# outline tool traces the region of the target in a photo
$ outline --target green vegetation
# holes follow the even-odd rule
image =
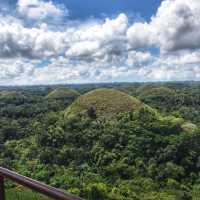
[[[75,100],[66,98],[56,99],[44,98],[54,89],[47,86],[12,88],[3,88],[3,90],[15,91],[22,94],[26,97],[22,102],[14,99],[0,98],[0,165],[13,169],[24,175],[28,176],[77,195],[89,200],[200,200],[200,87],[200,83],[173,83],[142,85],[144,84],[127,84],[110,84],[102,86],[108,88],[96,89],[103,85],[86,85],[74,86],[82,95]],[[8,199],[33,200],[47,200],[28,190],[8,184],[7,189]]]
[[[26,98],[25,95],[24,96],[21,92],[11,91],[4,91],[0,93],[0,100],[12,103],[22,103],[24,102]]]
[[[141,87],[137,89],[137,91],[139,95],[139,98],[147,104],[151,104],[153,107],[158,109],[163,108],[163,109],[167,107],[164,105],[168,105],[170,103],[174,103],[175,106],[177,102],[176,94],[174,90],[166,87],[153,87],[151,84],[150,86],[146,85]],[[169,109],[168,107],[167,109]]]
[[[59,88],[57,88],[49,93],[46,97],[46,98],[51,99],[59,99],[70,98],[74,99],[80,95],[78,92],[72,89],[61,87]]]
[[[94,115],[90,117],[98,118],[102,118],[111,119],[116,118],[119,114],[132,111],[134,109],[136,109],[142,106],[142,103],[138,100],[136,98],[132,97],[125,93],[112,89],[108,89],[102,88],[104,89],[97,89],[89,92],[81,96],[70,106],[67,109],[65,113],[66,119],[67,117],[76,116],[83,116]]]
[[[15,99],[20,98],[18,99],[25,98],[25,96],[20,92],[12,91],[4,91],[0,93],[0,98],[3,99]]]
[[[22,187],[16,187],[12,189],[8,189],[6,192],[6,199],[9,200],[50,200],[50,199],[44,196],[30,190]]]

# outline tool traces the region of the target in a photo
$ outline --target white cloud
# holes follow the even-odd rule
[[[131,48],[135,49],[142,48],[148,46],[152,46],[155,42],[155,33],[153,31],[152,27],[147,23],[135,23],[128,29],[127,33],[127,37],[130,47]]]
[[[8,85],[12,84],[16,81],[19,83],[17,84],[24,83],[22,82],[27,83],[28,79],[29,76],[30,78],[33,74],[35,69],[33,64],[28,62],[28,61],[20,59],[9,59],[11,60],[0,59],[0,84],[4,84],[6,83]]]
[[[174,54],[161,55],[158,57],[154,57],[154,61],[142,67],[137,69],[137,75],[144,79],[151,81],[167,81],[174,80],[172,81],[181,80],[200,80],[200,51],[195,51],[191,52],[185,51],[187,52],[181,52]]]
[[[42,29],[34,28],[25,28],[22,24],[14,22],[9,22],[2,20],[0,20],[0,47],[1,45],[0,53],[0,57],[9,58],[14,57],[37,58],[42,58],[59,55],[59,53],[62,53],[65,45],[65,33],[60,32],[46,31]]]
[[[128,65],[132,66],[136,65],[134,66],[140,66],[145,64],[153,60],[153,58],[151,54],[149,53],[151,52],[142,52],[136,51],[132,51],[128,53],[128,57],[127,61]]]
[[[34,0],[19,0],[17,6],[18,6],[17,9],[20,14],[27,17],[28,18],[38,20],[42,19],[46,19],[48,17],[61,17],[68,13],[68,12],[66,8],[64,10],[63,6],[59,5],[55,5],[52,1]]]
[[[151,25],[156,30],[160,44],[161,50],[166,51],[175,51],[185,49],[192,49],[200,47],[200,0],[167,0],[162,3],[156,15],[152,20]]]
[[[33,0],[19,0],[17,5],[18,12],[22,15],[39,22],[37,26],[28,24],[21,18],[6,16],[0,16],[0,84],[5,84],[9,83],[18,84],[35,84],[50,83],[83,82],[127,80],[135,81],[139,80],[143,81],[147,80],[151,81],[176,80],[200,80],[200,0],[163,0],[158,10],[149,22],[138,22],[130,25],[128,21],[128,17],[123,13],[115,18],[107,18],[101,21],[93,19],[88,22],[68,23],[63,27],[58,23],[56,27],[52,27],[45,19],[49,19],[54,16],[59,18],[66,14],[66,11],[60,6],[51,1]],[[154,55],[151,51],[151,46],[159,49],[161,53]],[[49,61],[38,68],[37,66],[43,59]]]
[[[53,31],[49,29],[48,25],[43,23],[39,28],[27,28],[22,24],[15,21],[10,21],[3,19],[5,18],[0,19],[0,44],[2,48],[0,50],[0,57],[16,57],[21,56],[27,58],[39,58],[56,57],[60,55],[66,55],[66,57],[85,59],[89,57],[92,59],[109,55],[118,54],[123,51],[126,46],[125,39],[126,39],[125,34],[127,29],[128,23],[127,17],[123,14],[121,14],[115,19],[106,19],[104,23],[100,23],[86,24],[73,27],[68,27],[63,31]]]
[[[153,45],[159,47],[163,52],[183,50],[186,49],[191,49],[200,48],[200,0],[164,0],[161,4],[155,16],[154,15],[149,23],[137,23],[132,25],[127,32],[127,36],[131,46],[135,49]]]
[[[70,47],[68,51],[66,51],[66,56],[78,57],[82,58],[86,57],[87,58],[89,56],[94,58],[97,57],[102,57],[106,55],[120,54],[126,47],[126,33],[128,26],[128,19],[126,15],[125,14],[121,14],[115,19],[109,19],[107,18],[104,23],[97,23],[89,25],[82,26],[73,32],[72,42]]]

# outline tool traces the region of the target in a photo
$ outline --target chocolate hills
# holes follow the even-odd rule
[[[121,113],[123,113],[131,111],[134,109],[141,107],[143,103],[137,99],[127,94],[114,89],[99,88],[101,89],[96,89],[89,92],[81,96],[70,106],[66,109],[65,113],[65,117],[70,117],[79,115],[84,116],[88,116],[93,115],[93,117],[100,118],[111,119],[115,118]]]
[[[49,93],[45,98],[50,99],[59,99],[70,98],[74,99],[80,95],[78,92],[72,89],[68,88],[60,87],[62,88],[57,88]]]

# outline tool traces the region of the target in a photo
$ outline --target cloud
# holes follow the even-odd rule
[[[16,80],[16,84],[18,81],[18,84],[23,83],[21,84],[26,83],[27,85],[28,77],[32,77],[33,74],[35,69],[33,63],[29,63],[28,61],[19,59],[9,59],[11,60],[0,59],[0,84],[5,84],[10,85],[14,83]]]
[[[172,55],[162,55],[158,56],[148,55],[148,53],[140,52],[135,52],[134,61],[131,65],[123,65],[128,60],[125,58],[120,56],[111,62],[109,62],[105,59],[89,62],[86,60],[75,62],[63,56],[52,58],[44,67],[38,67],[41,61],[39,60],[34,60],[31,62],[27,59],[11,59],[5,62],[3,58],[0,61],[0,84],[41,84],[72,83],[104,82],[119,81],[167,81],[174,80],[172,81],[181,80],[200,80],[200,70],[199,66],[200,62],[199,58],[200,52],[193,51],[195,52],[191,52],[191,57],[188,56],[188,53]],[[150,58],[151,62],[147,62]],[[140,65],[137,63],[144,63]]]
[[[127,32],[127,36],[131,47],[135,49],[150,46],[155,46],[160,48],[162,52],[170,52],[188,49],[195,49],[200,48],[200,0],[164,0],[161,4],[155,16],[152,17],[150,23],[136,23],[131,26]]]
[[[31,19],[37,20],[46,19],[47,17],[51,17],[55,18],[57,17],[61,17],[67,14],[68,12],[68,11],[65,7],[65,10],[62,5],[55,5],[52,1],[34,0],[18,0],[17,6],[17,10],[21,15]]]
[[[128,43],[130,46],[130,48],[134,49],[134,50],[145,47],[154,45],[155,41],[155,35],[151,26],[147,23],[138,23],[140,22],[133,24],[127,31],[127,35]]]
[[[93,59],[97,57],[103,57],[106,55],[114,55],[119,54],[125,50],[126,46],[126,33],[128,25],[128,19],[126,15],[125,14],[121,14],[115,19],[111,19],[107,18],[104,23],[96,23],[87,25],[80,27],[76,30],[73,33],[72,41],[73,41],[69,48],[66,52],[66,56],[77,57],[81,59],[91,57],[93,57]]]
[[[89,21],[84,21],[65,23],[65,26],[58,23],[54,26],[46,21],[53,17],[62,18],[69,10],[51,1],[33,0],[19,0],[17,6],[17,10],[21,17],[5,15],[0,17],[0,84],[12,83],[17,84],[70,83],[75,82],[126,81],[130,80],[135,81],[156,81],[179,80],[200,80],[200,0],[167,0],[163,1],[155,14],[149,22],[138,22],[130,24],[127,16],[123,13],[114,18],[98,19],[93,19]],[[34,21],[33,23],[27,23],[25,17]],[[152,48],[158,49],[158,53],[153,53]],[[49,62],[42,62],[45,60]]]
[[[138,66],[140,67],[145,64],[152,61],[153,60],[153,56],[148,52],[130,51],[132,52],[129,52],[127,62],[128,65],[133,66]]]
[[[0,42],[3,47],[0,52],[0,56],[10,57],[15,56],[21,56],[29,58],[43,58],[64,55],[69,58],[78,59],[85,59],[91,62],[91,60],[107,58],[108,61],[119,55],[125,55],[129,51],[139,50],[140,48],[149,47],[156,47],[163,53],[189,49],[198,49],[200,46],[200,2],[196,0],[164,0],[161,4],[156,14],[152,17],[150,22],[137,22],[130,26],[129,25],[128,18],[124,13],[113,19],[106,18],[104,22],[94,21],[91,23],[86,23],[82,22],[77,25],[68,25],[61,30],[56,31],[51,29],[48,24],[43,24],[39,27],[26,27],[22,24],[14,22],[5,22],[0,19],[1,37]],[[42,17],[53,13],[53,8],[57,9],[57,7],[50,1],[45,2],[37,0],[29,1],[19,0],[18,5],[19,9],[39,9],[40,6],[48,9],[44,11]],[[58,13],[62,14],[62,9]],[[33,13],[37,15],[37,11]],[[31,12],[26,13],[31,14]]]
[[[171,80],[175,81],[180,80],[178,81],[185,80],[200,80],[200,51],[195,51],[195,50],[192,52],[188,52],[188,51],[171,54],[161,55],[157,57],[154,57],[154,61],[137,69],[137,75],[147,81],[147,80],[152,81],[171,81]]]
[[[1,19],[0,22],[0,43],[1,47],[0,52],[0,56],[1,58],[5,58],[22,57],[31,59],[36,58],[44,58],[58,55],[63,52],[64,47],[65,43],[65,37],[64,33],[60,32],[46,31],[42,29],[36,28],[27,28],[22,25],[22,24],[15,22],[17,21],[11,22],[10,23],[7,19],[5,22],[5,19]]]
[[[86,24],[73,27],[68,27],[63,31],[54,31],[49,28],[47,24],[43,24],[39,27],[27,28],[21,23],[3,18],[0,19],[0,44],[2,48],[0,50],[0,57],[8,58],[21,56],[22,57],[32,59],[42,59],[46,58],[57,57],[65,54],[65,56],[69,58],[84,59],[91,59],[100,58],[104,57],[108,55],[110,56],[118,54],[123,51],[126,45],[125,40],[126,39],[125,34],[127,29],[128,23],[127,17],[123,14],[121,14],[115,19],[106,19],[105,22],[101,23]]]
[[[152,19],[151,26],[156,30],[159,40],[159,44],[162,51],[175,51],[187,49],[194,49],[200,47],[200,1],[196,0],[169,0],[163,2],[157,12],[156,16]]]

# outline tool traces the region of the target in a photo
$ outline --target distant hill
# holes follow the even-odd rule
[[[167,87],[161,86],[157,87],[159,86],[147,85],[143,85],[145,86],[142,86],[137,89],[137,93],[142,97],[151,96],[167,96],[171,95],[170,96],[175,94],[174,90]]]
[[[96,89],[89,92],[81,96],[70,106],[66,109],[65,116],[66,117],[81,115],[86,116],[97,118],[104,118],[111,119],[116,118],[118,114],[126,112],[128,112],[143,105],[142,102],[135,98],[127,94],[114,89],[108,89],[102,88],[100,89]]]
[[[176,106],[179,106],[181,103],[179,98],[178,100],[178,96],[174,89],[171,89],[167,87],[161,86],[157,86],[148,85],[138,88],[137,93],[138,98],[143,102],[148,105],[152,107],[161,110],[159,111],[164,111],[168,112]]]
[[[10,103],[14,103],[19,102],[17,103],[23,102],[26,98],[26,96],[20,92],[12,91],[4,91],[0,92],[0,100],[6,101],[6,102]]]
[[[59,87],[61,88],[57,88],[49,93],[45,98],[50,99],[58,99],[71,98],[75,98],[79,96],[80,94],[75,90],[69,88]]]

